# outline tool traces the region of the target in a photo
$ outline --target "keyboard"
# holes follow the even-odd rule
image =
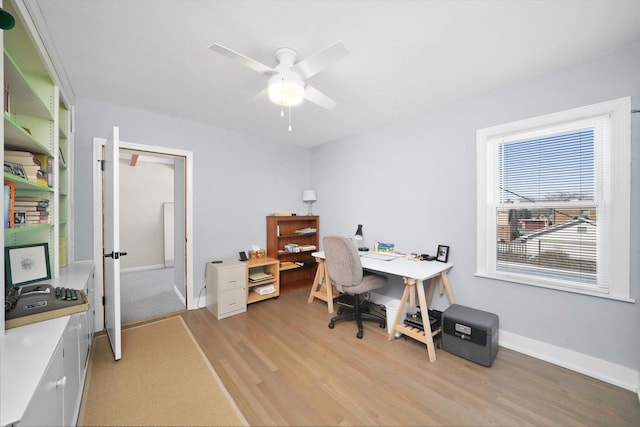
[[[85,297],[81,290],[72,289],[63,287],[54,287],[48,284],[38,284],[34,285],[24,285],[8,293],[11,297],[11,304],[5,304],[5,321],[25,316],[33,315],[86,304]]]
[[[74,300],[74,301],[78,299],[78,293],[76,289],[73,289],[61,287],[56,287],[55,290],[55,295],[57,299],[65,300],[66,301]]]

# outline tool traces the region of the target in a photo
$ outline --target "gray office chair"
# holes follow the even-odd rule
[[[358,327],[357,338],[362,340],[363,334],[362,320],[379,322],[381,328],[386,328],[386,319],[369,313],[361,307],[360,296],[369,291],[385,286],[388,279],[384,276],[363,271],[359,255],[357,249],[349,239],[338,236],[325,236],[323,242],[325,257],[325,263],[331,283],[340,291],[353,296],[353,309],[339,308],[337,315],[331,319],[328,327],[333,329],[336,321],[347,319],[356,321]]]

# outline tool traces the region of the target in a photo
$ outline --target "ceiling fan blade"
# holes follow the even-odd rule
[[[275,74],[276,70],[242,54],[232,50],[228,48],[217,43],[213,43],[209,48],[209,49],[226,57],[230,59],[234,60],[251,69],[265,75],[269,76]]]
[[[303,78],[307,79],[348,55],[350,52],[342,41],[338,41],[330,46],[304,59],[296,64],[293,68],[300,72]]]
[[[258,100],[267,99],[268,101],[268,90],[265,86],[265,88],[259,92],[254,96],[248,100],[242,105],[244,106],[248,106],[248,105],[253,103]]]
[[[330,110],[337,106],[336,102],[319,91],[310,85],[305,85],[305,91],[304,98],[309,101],[326,109]]]

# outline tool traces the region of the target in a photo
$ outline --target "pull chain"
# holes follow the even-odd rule
[[[290,132],[292,131],[291,120],[291,106],[289,106],[289,122],[288,131]]]

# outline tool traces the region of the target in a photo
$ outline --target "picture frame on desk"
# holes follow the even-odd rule
[[[5,269],[6,287],[19,286],[43,280],[51,279],[51,271],[49,259],[49,250],[48,243],[39,243],[35,244],[8,247],[5,247]]]
[[[448,261],[449,251],[449,246],[443,245],[438,245],[436,260],[440,262],[446,263]]]

